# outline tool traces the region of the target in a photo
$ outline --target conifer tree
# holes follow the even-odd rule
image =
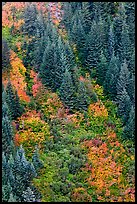
[[[90,30],[91,26],[91,15],[90,6],[89,2],[82,2],[82,9],[83,21],[83,25],[85,33],[88,34]]]
[[[117,94],[117,88],[116,88],[118,76],[119,76],[119,69],[117,63],[118,65],[118,61],[114,54],[114,52],[111,59],[111,61],[109,63],[105,78],[104,85],[104,89],[106,92],[106,93],[110,94],[111,98],[114,99],[115,99],[115,98]]]
[[[9,67],[10,69],[10,50],[6,40],[3,38],[2,41],[2,71],[7,70],[8,70]]]
[[[10,153],[11,151],[11,142],[13,135],[13,130],[11,124],[11,122],[8,116],[6,114],[3,118],[2,116],[2,150],[6,153],[7,157]]]
[[[124,20],[125,22],[126,17],[126,13],[125,9],[124,2],[120,2],[118,7],[118,11],[116,17],[114,19],[114,28],[115,44],[115,54],[120,56],[120,51],[121,53],[120,49],[121,45],[120,46],[121,41],[122,27]]]
[[[15,113],[14,115],[16,106],[15,103],[15,95],[10,81],[8,81],[8,83],[6,87],[6,91],[5,89],[6,93],[6,101],[8,105],[9,109],[10,110],[12,119],[16,118],[15,117]]]
[[[107,61],[107,60],[102,50],[100,57],[100,60],[97,66],[97,83],[100,83],[98,84],[103,85],[103,81],[104,82],[107,69],[108,64]]]
[[[54,86],[53,82],[54,83],[52,79],[54,76],[53,77],[54,73],[54,66],[53,62],[54,52],[53,54],[54,45],[50,43],[52,42],[50,40],[48,37],[47,41],[48,39],[48,44],[44,52],[42,63],[40,67],[39,73],[41,80],[42,78],[42,83],[46,85],[47,86],[52,88]]]
[[[63,80],[61,86],[59,90],[59,95],[65,106],[66,107],[70,109],[71,110],[73,110],[75,107],[76,100],[75,93],[75,88],[72,81],[71,75],[67,69],[66,70],[64,74]]]
[[[126,60],[124,60],[124,64],[123,62],[121,68],[119,75],[119,77],[117,83],[117,97],[119,97],[121,95],[124,88],[127,90],[125,91],[128,91],[129,83],[130,75],[127,64]]]
[[[131,42],[129,37],[129,33],[128,31],[129,29],[126,23],[126,19],[123,21],[121,35],[121,39],[119,48],[120,58],[121,62],[122,62],[126,59],[129,66],[130,68],[131,66],[130,67],[131,55],[132,51]]]
[[[34,153],[33,154],[32,161],[34,166],[36,170],[38,170],[43,167],[43,165],[39,158],[38,147],[36,147]]]
[[[88,96],[86,88],[83,81],[80,81],[79,83],[77,97],[77,108],[80,110],[85,110],[86,111],[88,106],[90,103],[90,97]]]
[[[87,68],[91,73],[92,68],[95,68],[96,67],[99,60],[99,55],[100,57],[102,47],[104,47],[105,42],[105,38],[103,30],[103,22],[100,18],[100,20],[97,24],[95,21],[93,21],[90,32],[87,38],[87,44],[86,42],[88,49],[87,57],[86,62]]]
[[[114,35],[113,24],[110,25],[108,40],[108,51],[109,55],[108,53],[109,57],[109,61],[110,60],[114,51],[115,41]]]
[[[34,193],[31,189],[32,188],[28,187],[27,188],[24,192],[23,190],[22,198],[23,196],[23,201],[26,202],[37,202],[37,201],[36,197]]]
[[[122,119],[124,124],[126,123],[128,119],[131,106],[132,105],[131,102],[130,98],[125,88],[123,88],[121,95],[119,98],[118,110],[118,114],[120,115]]]
[[[64,10],[62,18],[62,24],[65,25],[66,30],[68,31],[71,27],[71,22],[73,14],[73,11],[71,3],[73,2],[69,3],[71,2],[64,2],[63,5],[63,12]]]
[[[15,94],[15,106],[16,108],[14,113],[15,117],[16,118],[20,116],[22,115],[20,114],[22,114],[24,110],[22,105],[20,104],[20,100],[16,89]]]
[[[128,86],[127,89],[128,93],[133,104],[135,104],[135,75],[132,74],[129,80]]]
[[[127,16],[126,21],[126,22],[129,27],[129,31],[128,29],[129,35],[129,37],[131,42],[131,46],[134,47],[135,41],[135,2],[125,2],[126,16]]]
[[[131,139],[129,138],[134,139],[135,139],[135,109],[132,105],[131,108],[131,109],[129,113],[129,117],[124,128],[123,135],[124,139],[125,138]]]
[[[10,193],[10,196],[8,202],[17,202],[16,198],[15,197],[14,195],[13,197],[13,193]]]
[[[24,12],[24,21],[23,28],[22,28],[25,35],[26,33],[29,37],[31,36],[35,36],[37,32],[37,12],[35,4],[31,3],[28,3]]]

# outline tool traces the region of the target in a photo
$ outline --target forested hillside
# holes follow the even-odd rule
[[[2,2],[2,9],[2,202],[135,202],[135,2]]]

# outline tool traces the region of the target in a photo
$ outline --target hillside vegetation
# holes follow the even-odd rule
[[[2,7],[2,202],[135,202],[135,2],[3,2]]]

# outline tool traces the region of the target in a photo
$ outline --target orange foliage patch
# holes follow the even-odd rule
[[[97,102],[89,105],[88,111],[90,115],[91,114],[92,116],[92,113],[94,117],[99,117],[103,116],[104,117],[108,117],[108,112],[104,105],[100,102],[102,101],[99,101]]]
[[[22,19],[18,20],[17,21],[16,16],[14,17],[15,19],[13,19],[12,14],[12,10],[15,6],[16,12],[16,13],[19,12],[23,11],[23,10],[25,6],[25,2],[6,2],[6,3],[2,8],[2,26],[4,27],[8,26],[7,27],[11,28],[11,27],[14,23],[15,28],[17,29],[21,28],[19,27],[25,22]]]
[[[90,162],[92,162],[92,168],[89,168],[89,165],[86,164],[85,167],[86,170],[91,172],[91,174],[87,180],[89,184],[90,185],[96,187],[95,194],[99,196],[97,196],[98,200],[108,202],[112,201],[133,202],[135,201],[134,188],[130,188],[128,183],[126,183],[126,178],[122,175],[123,170],[123,166],[121,161],[119,161],[119,158],[124,157],[123,154],[125,151],[123,147],[118,141],[116,135],[116,133],[109,128],[104,135],[100,137],[98,135],[98,139],[96,139],[84,141],[84,146],[88,148],[88,155],[87,155]],[[102,143],[101,139],[104,139],[104,137],[106,142]],[[126,158],[123,162],[123,165],[126,161],[127,163]],[[116,149],[118,146],[120,149]],[[122,180],[124,179],[125,181]],[[115,190],[112,189],[114,188]]]
[[[25,75],[26,69],[23,64],[21,59],[17,57],[16,53],[14,51],[10,50],[10,63],[12,67],[12,69],[10,71],[9,75],[11,83],[17,90],[18,94],[20,98],[21,99],[27,102],[31,101],[30,100],[29,96],[26,93],[26,85],[27,85],[25,81]],[[2,73],[2,79],[4,86],[6,86],[8,81],[8,73]]]

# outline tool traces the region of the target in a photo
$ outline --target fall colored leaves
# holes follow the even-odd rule
[[[28,102],[30,101],[30,99],[28,95],[26,93],[26,87],[27,85],[25,81],[25,75],[26,69],[23,64],[21,59],[18,57],[17,56],[15,52],[11,50],[10,53],[10,61],[12,68],[10,71],[10,77],[11,83],[17,90],[19,96],[21,100]],[[5,86],[6,84],[8,79],[7,79],[3,82],[4,84]],[[4,81],[4,78],[3,79]]]
[[[89,184],[89,186],[93,187],[95,192],[93,193],[97,195],[97,197],[98,201],[107,202],[126,202],[130,201],[134,202],[135,201],[134,192],[134,186],[131,187],[127,180],[127,176],[123,174],[124,165],[124,164],[128,162],[126,152],[122,144],[119,143],[118,139],[116,134],[111,127],[106,127],[106,131],[101,135],[96,135],[96,139],[88,140],[84,141],[84,146],[89,149],[88,150],[88,154],[87,154],[89,162],[93,163],[92,164],[92,168],[89,168],[88,164],[85,168],[86,170],[91,172],[89,177],[87,180]],[[108,113],[107,110],[104,105],[99,102],[96,103],[89,106],[90,114],[94,117],[98,117],[102,116],[104,117],[108,117]]]

